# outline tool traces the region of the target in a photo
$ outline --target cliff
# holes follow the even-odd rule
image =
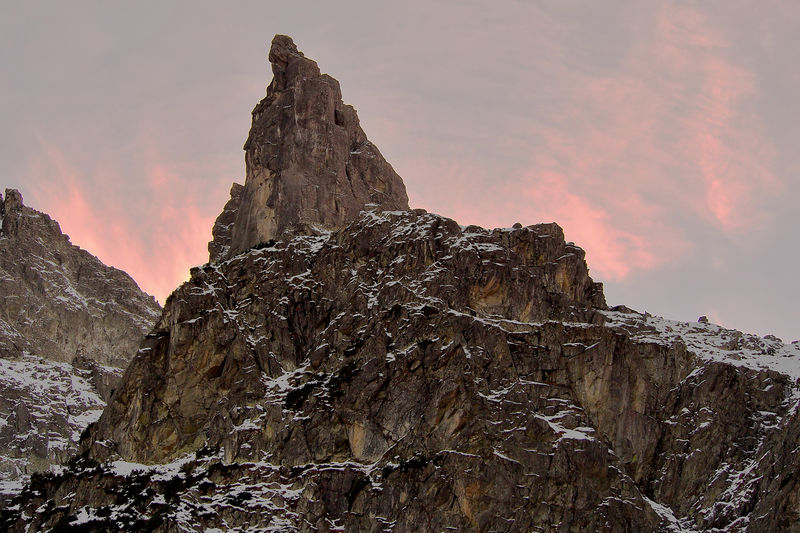
[[[194,531],[219,530],[284,531],[799,531],[798,440],[800,436],[800,347],[700,323],[681,323],[606,305],[601,285],[590,278],[582,249],[566,241],[560,227],[553,223],[488,230],[355,193],[347,208],[322,212],[322,200],[339,198],[339,174],[320,170],[349,164],[330,154],[349,129],[337,125],[338,86],[280,35],[269,52],[275,75],[265,100],[256,109],[246,148],[247,181],[236,186],[215,227],[211,263],[192,269],[191,278],[171,295],[158,322],[145,338],[99,420],[82,436],[80,453],[60,472],[36,477],[0,517],[7,530],[46,529]],[[306,131],[283,121],[283,110],[321,135],[309,145],[298,145]],[[301,87],[318,106],[298,106],[288,87]],[[271,166],[283,153],[294,166]]]
[[[131,277],[119,270],[105,265],[89,253],[71,244],[56,222],[46,215],[24,205],[22,196],[17,190],[7,189],[4,198],[0,194],[0,298],[0,446],[0,483],[13,487],[32,472],[46,470],[50,464],[65,460],[75,451],[79,435],[89,423],[97,419],[123,369],[134,355],[143,335],[152,327],[161,310],[153,298],[140,290]]]
[[[252,111],[252,126],[245,145],[246,180],[242,190],[235,186],[231,192],[231,200],[221,216],[226,222],[218,221],[215,225],[214,240],[209,244],[210,260],[225,259],[259,244],[276,238],[287,231],[306,231],[312,227],[330,228],[341,226],[353,220],[368,203],[387,209],[409,209],[404,183],[362,131],[355,108],[343,103],[339,81],[321,72],[315,61],[305,58],[289,37],[278,35],[273,40],[269,55],[274,77],[264,98]]]

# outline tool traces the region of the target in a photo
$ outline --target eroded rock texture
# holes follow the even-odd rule
[[[237,183],[233,183],[230,192],[230,197],[224,206],[223,210],[217,218],[212,229],[212,240],[208,244],[210,262],[215,262],[225,259],[230,255],[232,234],[234,225],[242,198],[243,186]]]
[[[230,233],[216,233],[210,249],[212,262],[276,238],[286,231],[306,232],[311,225],[327,228],[341,227],[354,219],[366,204],[376,204],[386,209],[408,209],[408,200],[403,182],[361,129],[356,110],[343,103],[338,81],[321,72],[316,63],[302,54],[289,37],[278,35],[273,40],[269,55],[274,77],[267,89],[266,97],[254,108],[252,126],[245,145],[246,179],[240,200],[235,200],[235,189],[228,205],[237,204],[235,222]],[[227,207],[222,217],[230,218]]]
[[[113,440],[122,456],[133,461],[154,462],[170,460],[183,449],[205,441],[208,424],[224,423],[213,431],[219,436],[228,435],[228,411],[266,394],[264,371],[274,379],[305,364],[319,367],[338,349],[354,353],[360,350],[391,352],[390,346],[411,350],[423,336],[424,320],[400,331],[397,327],[400,316],[441,316],[442,320],[464,321],[471,313],[528,322],[547,319],[586,321],[593,312],[590,303],[603,306],[602,289],[589,278],[581,249],[565,243],[560,228],[551,224],[520,230],[490,233],[474,228],[475,233],[463,232],[455,222],[430,214],[365,212],[354,224],[339,232],[285,241],[235,258],[220,266],[209,265],[194,271],[192,279],[199,282],[183,286],[171,296],[165,312],[132,364],[97,429],[98,440]],[[220,308],[218,297],[229,302]],[[448,308],[460,314],[450,317]]]
[[[77,356],[84,356],[109,366],[124,366],[136,350],[142,334],[150,329],[160,312],[160,307],[153,297],[142,292],[132,278],[123,271],[105,265],[90,253],[71,244],[68,237],[61,232],[58,223],[45,214],[23,205],[22,196],[18,191],[7,189],[3,204],[2,229],[0,236],[0,293],[4,302],[0,314],[0,355],[7,358],[19,357],[25,352],[54,361],[68,362]]]
[[[144,334],[151,329],[161,310],[154,299],[142,292],[128,274],[105,265],[89,253],[71,244],[68,237],[61,233],[58,223],[45,214],[25,206],[20,192],[8,189],[0,201],[1,228],[0,233],[0,452],[0,485],[43,469],[74,454],[79,435],[89,423],[96,420],[122,370],[135,353]]]
[[[215,227],[210,263],[192,270],[191,278],[169,297],[160,320],[143,342],[99,420],[83,435],[80,454],[60,473],[36,477],[0,517],[0,526],[10,529],[205,531],[209,530],[310,531],[799,531],[800,347],[772,338],[757,338],[709,324],[672,322],[622,308],[607,309],[600,284],[590,279],[582,250],[569,242],[555,223],[486,231],[419,210],[383,210],[406,202],[399,179],[374,183],[381,204],[361,210],[374,196],[342,193],[343,179],[382,161],[355,129],[350,108],[340,106],[338,86],[296,50],[288,38],[277,36],[270,55],[275,75],[266,99],[257,107],[247,148],[248,176],[244,188],[235,187]],[[364,181],[392,174],[361,172]]]
[[[796,530],[798,487],[793,475],[799,465],[794,442],[798,432],[797,346],[729,331],[710,324],[682,324],[623,310],[605,310],[601,288],[588,277],[581,249],[564,242],[560,229],[552,224],[491,231],[466,227],[430,213],[369,211],[342,230],[289,238],[192,271],[192,278],[172,295],[160,320],[139,351],[99,422],[87,433],[83,456],[59,477],[39,478],[5,516],[7,527],[22,527],[21,511],[45,504],[51,510],[32,519],[37,528],[61,524],[196,530],[215,527],[311,531],[511,531],[544,529],[569,531]]]

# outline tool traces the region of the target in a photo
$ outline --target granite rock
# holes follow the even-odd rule
[[[366,137],[354,108],[343,103],[339,82],[327,74],[322,74],[316,63],[302,54],[288,36],[276,35],[268,55],[274,76],[265,97],[252,111],[252,126],[245,145],[246,178],[240,199],[228,203],[236,215],[230,233],[215,234],[210,246],[212,258],[225,258],[276,238],[288,231],[306,232],[313,226],[330,229],[342,226],[353,220],[367,204],[376,204],[385,209],[408,209],[408,199],[403,182],[379,151]],[[231,215],[225,207],[220,224],[228,226]]]

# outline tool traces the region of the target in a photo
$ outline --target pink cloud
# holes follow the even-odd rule
[[[526,86],[551,93],[563,92],[553,106],[519,110],[529,121],[503,137],[514,145],[494,140],[496,149],[531,154],[514,175],[497,176],[476,153],[455,162],[408,156],[397,164],[401,175],[413,177],[412,204],[437,210],[462,222],[494,226],[555,220],[565,228],[566,236],[586,249],[589,266],[603,278],[621,281],[631,275],[675,263],[694,251],[697,227],[735,237],[757,230],[769,222],[769,202],[782,188],[769,169],[775,150],[764,135],[764,126],[756,111],[757,78],[737,60],[725,35],[691,5],[666,3],[643,23],[652,25],[608,68],[570,69],[561,64],[550,65],[527,80]],[[551,38],[552,57],[570,57],[574,43],[567,34]]]
[[[634,271],[651,269],[678,260],[691,250],[692,236],[679,227],[682,219],[710,223],[729,235],[763,225],[768,215],[768,201],[781,187],[768,168],[774,151],[760,133],[764,128],[752,105],[756,92],[754,76],[726,55],[730,44],[692,7],[670,4],[658,14],[654,35],[632,49],[617,71],[594,75],[574,74],[575,97],[546,123],[533,125],[531,130],[544,140],[522,181],[535,207],[563,224],[569,236],[586,248],[589,264],[603,275],[620,281]]]
[[[64,151],[42,140],[40,156],[30,164],[32,190],[30,205],[49,214],[59,222],[64,232],[70,235],[72,242],[93,253],[104,262],[128,272],[144,290],[163,302],[168,294],[188,277],[188,266],[204,263],[207,259],[206,245],[216,213],[202,207],[197,197],[202,194],[191,181],[191,177],[157,161],[153,154],[145,156],[144,175],[137,187],[140,198],[129,197],[129,192],[115,188],[120,179],[109,177],[108,162],[97,166],[91,177],[78,171],[78,165],[68,160]]]
[[[591,266],[606,279],[620,280],[628,276],[632,270],[650,269],[664,262],[645,241],[645,237],[618,227],[609,212],[595,203],[571,191],[568,177],[553,171],[544,171],[541,175],[527,177],[526,182],[536,184],[526,188],[522,192],[540,219],[557,221],[563,227],[568,238],[582,244],[591,258]]]
[[[528,173],[518,178],[513,184],[491,185],[483,189],[476,196],[475,185],[484,179],[479,170],[465,163],[417,159],[403,166],[403,171],[421,178],[419,182],[429,184],[410,191],[412,206],[426,208],[452,218],[463,224],[477,224],[486,227],[509,227],[515,222],[526,224],[557,221],[564,229],[567,239],[575,241],[586,250],[591,268],[604,279],[622,280],[635,271],[652,269],[666,262],[667,256],[683,253],[688,245],[671,235],[668,228],[652,227],[655,222],[650,222],[649,233],[640,233],[620,227],[612,214],[589,195],[585,196],[572,189],[574,181],[556,169],[555,159],[543,157],[539,174]],[[648,226],[644,220],[647,214],[659,210],[634,195],[626,199],[628,209],[642,220],[642,226]],[[545,168],[545,159],[549,162],[551,168]]]
[[[111,240],[103,237],[97,230],[103,227],[104,231],[119,232],[119,224],[113,220],[103,220],[97,207],[90,202],[86,184],[81,181],[79,171],[68,161],[63,153],[55,147],[45,142],[41,142],[40,157],[31,162],[31,170],[29,180],[34,185],[31,200],[26,200],[26,204],[48,214],[60,223],[62,231],[70,235],[72,242],[100,257],[109,256]],[[46,183],[46,186],[36,187],[40,183]]]
[[[686,159],[685,169],[691,176],[693,168],[700,175],[706,214],[726,232],[731,233],[751,225],[764,224],[767,200],[779,191],[781,185],[768,169],[775,151],[762,135],[764,127],[753,106],[757,88],[755,75],[735,62],[727,54],[731,46],[722,33],[711,26],[700,13],[688,6],[674,7],[670,9],[662,9],[658,18],[658,36],[655,55],[664,59],[659,64],[672,79],[682,80],[684,101],[689,110],[682,115],[679,123],[682,141],[679,146]],[[693,82],[699,86],[693,91],[688,90]]]

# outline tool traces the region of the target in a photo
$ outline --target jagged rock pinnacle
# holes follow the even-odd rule
[[[288,232],[309,232],[314,225],[330,228],[341,227],[352,221],[367,204],[376,204],[387,210],[408,209],[408,199],[402,180],[361,130],[356,110],[342,102],[340,86],[337,80],[321,72],[315,61],[303,56],[289,36],[275,35],[268,55],[274,77],[267,89],[266,97],[253,109],[252,127],[245,145],[246,177],[240,200],[229,202],[222,216],[232,220],[230,230],[220,232],[209,245],[211,262],[229,257]]]
[[[0,233],[7,235],[11,234],[15,234],[19,225],[19,214],[23,207],[23,198],[20,192],[15,189],[5,189],[5,200],[0,195],[0,217],[2,217],[2,226],[0,229]]]

